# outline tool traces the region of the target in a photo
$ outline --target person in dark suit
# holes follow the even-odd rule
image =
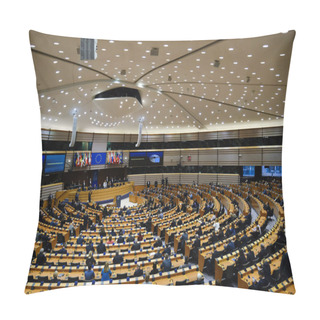
[[[46,253],[50,253],[52,250],[52,245],[50,241],[48,240],[50,239],[45,238],[42,243],[42,247]]]
[[[280,266],[280,280],[285,280],[291,277],[292,277],[292,272],[290,263],[289,259],[288,254],[286,251],[282,256]]]
[[[140,250],[141,246],[140,243],[139,243],[135,240],[131,248],[132,251]]]
[[[121,233],[119,231],[119,235],[117,241],[118,245],[120,243],[124,243],[125,240]]]
[[[102,254],[102,253],[106,252],[106,248],[104,242],[103,244],[103,240],[101,240],[97,247],[97,252],[98,254]]]
[[[44,250],[45,249],[41,248],[39,254],[37,255],[36,262],[37,265],[45,265],[47,260],[45,255]]]
[[[91,267],[95,265],[96,263],[96,261],[93,256],[93,252],[91,251],[90,251],[86,259],[86,264],[87,266],[91,266]]]
[[[171,253],[171,246],[168,244],[167,244],[165,249],[163,250],[162,254],[164,255],[168,254],[169,256]]]
[[[82,237],[82,233],[81,232],[78,238],[76,243],[79,245],[83,244],[84,240],[83,235]]]
[[[185,244],[188,239],[188,235],[187,231],[184,231],[184,232],[181,237],[181,249],[184,254],[185,247]]]
[[[260,253],[259,251],[258,256],[259,260],[261,260],[265,257],[267,252],[266,251],[265,247],[262,243],[260,247]]]
[[[212,231],[212,232],[208,240],[208,244],[210,245],[215,243],[218,239],[216,234],[215,231]]]
[[[176,227],[176,223],[175,219],[173,219],[170,225],[171,229],[173,227]]]
[[[157,259],[162,258],[162,255],[159,248],[156,254],[155,252],[154,258],[153,256],[153,259]]]
[[[285,233],[283,228],[282,228],[278,231],[277,235],[276,246],[278,249],[278,250],[285,246],[286,244],[286,240]]]
[[[155,262],[154,261],[152,269],[150,273],[152,275],[153,274],[157,274],[159,272],[157,267],[157,263]]]
[[[233,225],[229,225],[231,226],[226,230],[225,237],[228,238],[234,236],[236,233],[234,228]]]
[[[157,247],[161,247],[162,246],[162,242],[160,237],[158,237],[156,242],[154,244],[155,249]]]
[[[85,231],[88,227],[89,218],[87,213],[85,213],[83,218],[84,224],[83,222],[84,226]]]
[[[86,252],[88,255],[90,251],[93,251],[94,253],[94,248],[91,238],[90,240],[86,247]]]
[[[100,231],[100,237],[105,237],[106,236],[106,232],[104,228],[101,228]]]
[[[225,246],[225,251],[226,253],[230,253],[235,250],[235,245],[233,241],[231,241],[226,245]]]
[[[117,249],[115,257],[113,259],[113,264],[121,264],[123,261],[123,255],[122,257],[119,253],[119,249],[118,251]]]
[[[242,243],[241,242],[240,238],[239,240],[239,236],[240,235],[236,234],[234,242],[235,248],[240,248]]]
[[[249,250],[247,254],[246,255],[246,263],[252,263],[252,262],[255,258],[255,256],[253,252],[254,251]]]
[[[239,251],[239,256],[237,260],[236,259],[235,267],[237,271],[239,271],[243,269],[243,265],[245,264],[247,260],[246,261],[246,257],[243,250],[241,248]]]
[[[201,244],[201,242],[199,236],[200,235],[196,235],[192,248],[193,246],[193,249],[197,249],[200,248]]]
[[[66,254],[67,253],[66,244],[67,243],[64,243],[62,248],[58,251],[56,252],[59,254]]]
[[[199,228],[196,233],[200,238],[203,234],[203,232],[201,226],[199,226]]]
[[[240,239],[241,244],[242,246],[246,245],[249,240],[249,239],[246,234],[245,232],[244,234]]]
[[[260,290],[266,290],[270,284],[269,282],[263,274],[262,272],[259,272],[260,278],[258,282],[254,277],[253,280],[252,284],[249,288],[251,289]]]
[[[191,255],[197,262],[198,255],[198,251],[201,246],[201,242],[199,237],[200,236],[196,234],[195,239],[192,245],[191,254]]]
[[[141,268],[140,263],[138,263],[134,273],[133,277],[139,277],[143,275],[143,270]]]
[[[168,254],[166,254],[165,257],[164,261],[162,262],[161,267],[160,267],[162,271],[167,272],[169,272],[171,270],[172,266],[172,264]]]
[[[127,242],[133,242],[135,239],[132,235],[130,231],[128,238],[127,237]]]

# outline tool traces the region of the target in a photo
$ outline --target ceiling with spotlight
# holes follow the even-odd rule
[[[80,38],[61,37],[30,31],[30,42],[35,67],[41,114],[41,125],[43,129],[72,131],[73,114],[76,110],[78,119],[77,130],[83,132],[108,133],[137,133],[140,119],[143,119],[143,133],[177,133],[239,129],[278,126],[283,124],[285,97],[294,31],[256,38],[225,40],[179,41],[132,41],[96,40],[94,60],[81,60]]]

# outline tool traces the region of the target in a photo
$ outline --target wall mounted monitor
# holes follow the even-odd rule
[[[149,166],[156,166],[163,165],[163,151],[158,151],[160,152],[147,152],[146,159],[146,165]]]
[[[282,166],[262,166],[262,176],[265,177],[281,177],[282,175]]]
[[[129,166],[135,167],[138,166],[145,166],[146,164],[146,152],[130,152],[129,155]]]
[[[135,167],[138,166],[162,166],[163,164],[163,151],[155,151],[153,152],[130,152],[129,157],[129,166]]]
[[[255,175],[255,166],[243,166],[243,177],[254,177]]]
[[[45,174],[50,173],[63,172],[65,167],[65,161],[66,155],[64,154],[48,154],[45,159],[44,172]]]

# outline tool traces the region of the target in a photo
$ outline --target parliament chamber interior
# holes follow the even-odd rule
[[[39,220],[31,264],[25,290],[27,294],[77,286],[128,284],[147,284],[173,286],[186,285],[224,286],[281,293],[294,294],[295,290],[286,244],[282,182],[282,145],[284,102],[294,32],[249,39],[231,40],[166,42],[95,40],[96,56],[83,59],[81,53],[83,39],[58,37],[30,31],[31,48],[35,66],[41,111],[42,167]]]

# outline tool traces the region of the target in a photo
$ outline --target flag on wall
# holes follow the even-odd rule
[[[77,167],[81,167],[90,166],[91,164],[91,153],[87,152],[78,152],[75,154],[74,161],[74,165]]]
[[[121,152],[113,151],[109,152],[111,151],[107,152],[107,164],[122,164],[123,162],[123,153]]]
[[[92,153],[91,165],[93,166],[96,165],[104,165],[106,162],[106,153]]]

